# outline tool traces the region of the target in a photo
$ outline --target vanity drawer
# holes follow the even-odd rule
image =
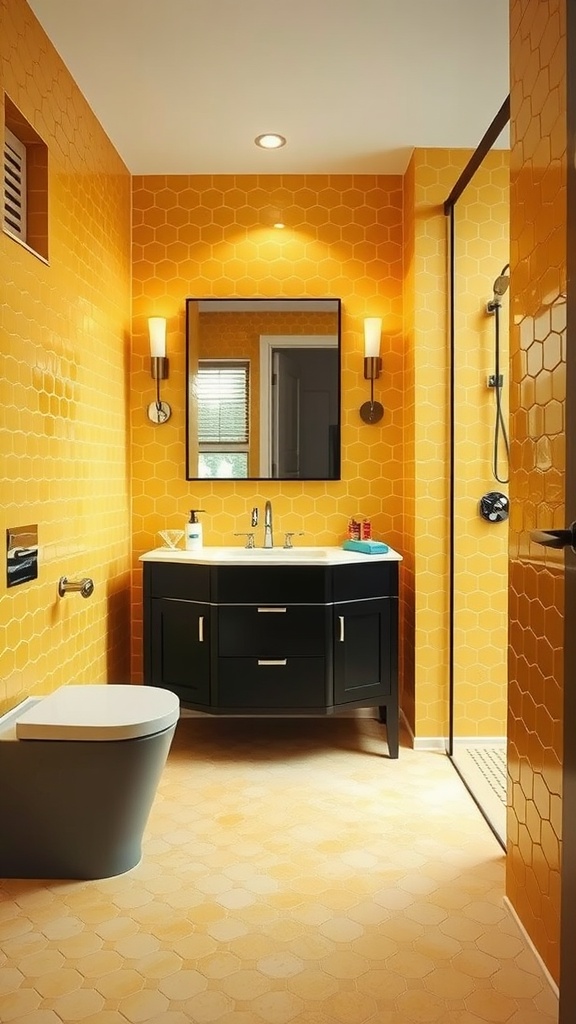
[[[371,564],[361,563],[346,565],[334,566],[332,595],[334,602],[354,601],[364,599],[398,596],[398,563],[377,561]]]
[[[216,573],[212,600],[221,604],[264,604],[268,603],[289,604],[322,604],[329,601],[329,571],[326,567],[314,566],[301,566],[256,565],[252,566],[220,566]]]
[[[221,708],[237,708],[257,710],[275,709],[322,708],[327,704],[326,664],[323,658],[300,658],[272,659],[283,663],[264,665],[259,663],[258,659],[248,658],[220,658],[218,670],[218,703]]]
[[[311,657],[324,655],[325,645],[327,610],[321,606],[258,605],[254,606],[232,606],[220,607],[218,611],[218,649],[220,657],[285,657],[290,656]]]
[[[193,600],[206,602],[210,600],[210,567],[204,565],[144,562],[144,587],[145,595],[152,598],[160,598],[164,597],[176,599]]]

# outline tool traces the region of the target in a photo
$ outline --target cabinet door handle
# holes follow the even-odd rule
[[[258,659],[257,664],[260,666],[287,666],[287,658],[284,659]]]
[[[344,642],[345,636],[344,616],[339,616],[340,632],[339,638],[339,642]]]
[[[204,616],[200,616],[198,620],[198,641],[203,643],[204,639]]]
[[[286,607],[258,607],[257,609],[258,613],[286,613],[287,610]]]

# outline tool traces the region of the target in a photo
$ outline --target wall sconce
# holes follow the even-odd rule
[[[165,423],[171,417],[171,407],[165,402],[161,401],[160,392],[160,381],[169,378],[169,361],[166,355],[166,330],[167,322],[165,317],[150,317],[148,321],[151,362],[151,376],[156,382],[156,401],[151,403],[148,408],[148,419],[157,424]]]
[[[373,424],[379,422],[383,418],[384,408],[380,403],[374,401],[374,380],[379,378],[382,367],[382,360],[379,354],[380,346],[382,318],[371,317],[364,319],[364,378],[371,381],[371,394],[370,401],[363,403],[360,409],[360,416],[364,422]]]

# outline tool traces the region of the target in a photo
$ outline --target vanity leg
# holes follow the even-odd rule
[[[390,759],[397,759],[399,755],[399,712],[397,707],[393,707],[389,705],[379,706],[379,720],[386,725],[386,731]]]

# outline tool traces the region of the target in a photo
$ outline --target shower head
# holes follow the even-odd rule
[[[499,275],[495,280],[493,286],[493,298],[487,304],[486,309],[487,313],[492,314],[502,307],[500,300],[507,290],[510,283],[510,278],[507,272],[510,268],[510,264],[506,264],[503,268]]]
[[[505,272],[509,270],[509,263],[502,270],[500,274],[494,282],[493,288],[494,296],[498,296],[500,297],[504,295],[508,288],[510,283],[510,276]]]
[[[507,275],[501,275],[496,278],[494,283],[493,288],[494,295],[499,297],[503,296],[509,287],[510,279]]]

